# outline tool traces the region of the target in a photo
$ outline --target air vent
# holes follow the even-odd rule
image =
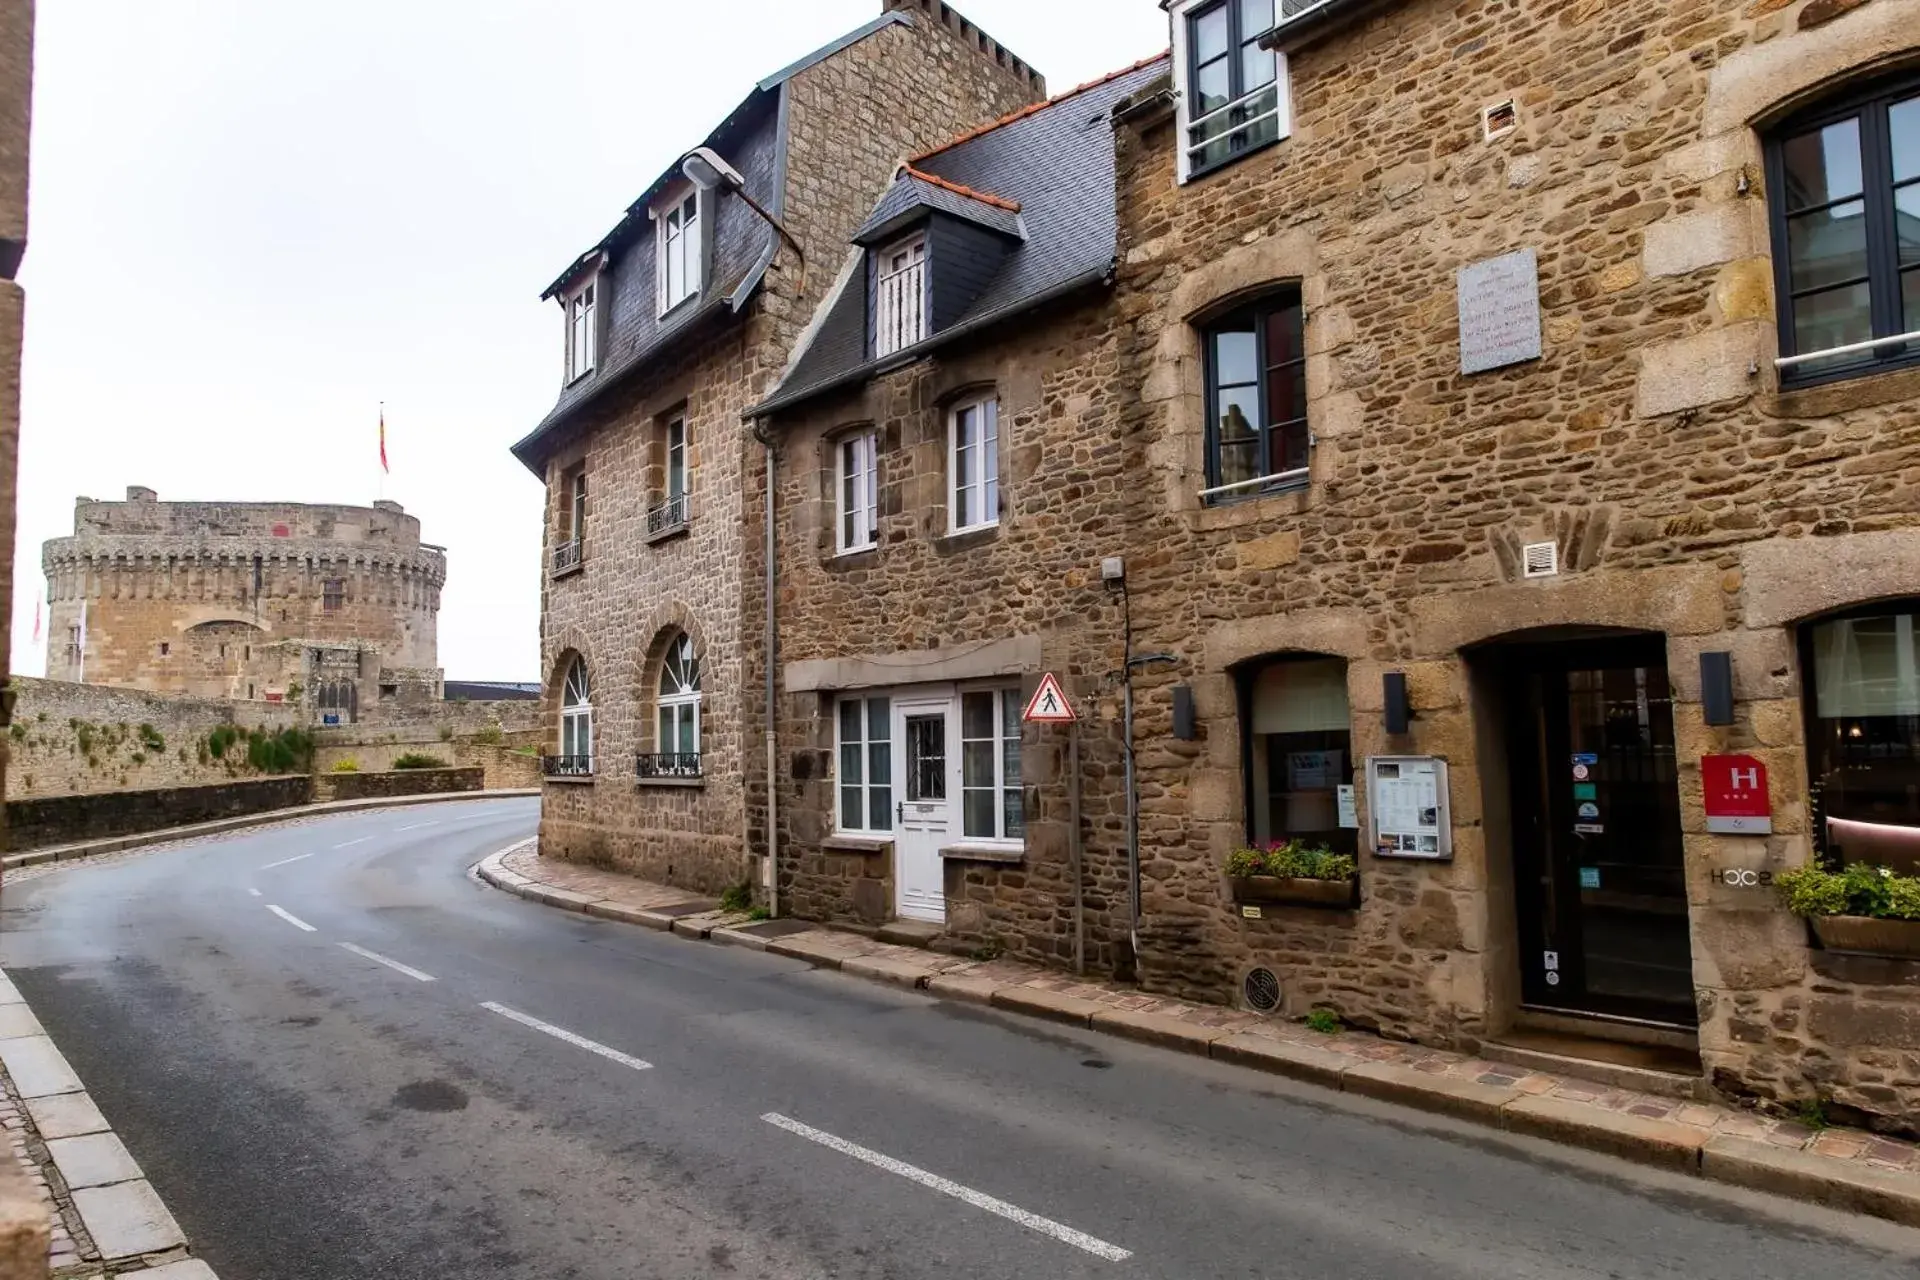
[[[1524,576],[1529,579],[1555,576],[1559,574],[1558,548],[1555,542],[1527,544],[1523,549]]]
[[[1517,127],[1517,104],[1512,98],[1483,109],[1483,130],[1485,140],[1491,141],[1513,132]]]
[[[1264,967],[1255,967],[1246,972],[1242,982],[1242,991],[1246,1007],[1251,1011],[1264,1014],[1272,1014],[1281,1006],[1282,992],[1280,981],[1271,969]]]

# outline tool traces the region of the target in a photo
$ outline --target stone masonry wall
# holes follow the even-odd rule
[[[1293,135],[1274,148],[1177,187],[1171,115],[1137,117],[1121,139],[1124,266],[1115,317],[1129,332],[1122,381],[1140,394],[1124,435],[1143,440],[1150,464],[1136,479],[1134,606],[1140,648],[1178,653],[1181,665],[1141,680],[1143,851],[1147,881],[1141,975],[1150,988],[1225,999],[1244,964],[1273,964],[1295,1010],[1319,1000],[1396,1036],[1468,1044],[1504,1028],[1518,1005],[1518,965],[1501,750],[1473,646],[1530,627],[1626,627],[1665,634],[1672,678],[1703,1060],[1722,1089],[1788,1098],[1822,1094],[1900,1125],[1920,1113],[1920,1024],[1897,1011],[1911,986],[1815,967],[1804,928],[1766,894],[1716,883],[1715,870],[1790,867],[1810,856],[1796,624],[1815,613],[1920,591],[1920,380],[1910,371],[1783,393],[1774,374],[1772,267],[1760,130],[1785,111],[1890,66],[1920,62],[1920,4],[1913,1],[1409,1],[1301,50],[1290,59]],[[1355,753],[1436,753],[1451,762],[1455,861],[1427,867],[1363,858],[1360,912],[1242,921],[1227,902],[1221,861],[1244,836],[1233,665],[1286,650],[1348,658]],[[1204,508],[1204,377],[1196,322],[1213,306],[1275,284],[1299,284],[1307,307],[1307,389],[1316,443],[1306,492]],[[1545,358],[1473,377],[1460,374],[1454,275],[1460,267],[1523,246],[1539,253]],[[1699,793],[1700,755],[1747,750],[1771,766],[1776,835],[1765,839],[1707,835]],[[1710,729],[1699,708],[1698,653],[1734,653],[1738,724]],[[1380,723],[1382,672],[1408,673],[1416,715],[1411,734],[1390,739]],[[1202,724],[1196,755],[1170,739],[1170,686],[1191,684]],[[1539,540],[1559,544],[1561,576],[1522,581],[1517,550]],[[1520,127],[1489,143],[1479,111],[1511,96]]]
[[[186,787],[120,791],[98,796],[57,796],[34,799],[8,799],[5,805],[9,852],[17,852],[122,835],[148,832],[225,818],[293,808],[309,803],[313,780],[305,775],[241,780]]]
[[[19,696],[7,740],[9,798],[29,798],[222,783],[247,774],[243,751],[227,761],[207,758],[204,748],[209,732],[226,725],[277,730],[303,723],[296,709],[285,705],[171,697],[132,690],[14,677],[11,683]]]
[[[542,854],[610,866],[708,892],[752,879],[745,777],[757,760],[747,742],[762,707],[759,636],[742,622],[747,599],[759,600],[763,459],[742,414],[772,387],[814,305],[830,290],[848,237],[870,209],[898,160],[1024,102],[1040,90],[1025,73],[963,44],[958,27],[917,16],[912,26],[890,26],[790,80],[788,186],[782,218],[807,250],[806,296],[796,302],[799,265],[783,250],[744,319],[711,334],[665,367],[640,372],[605,404],[586,410],[572,440],[548,458],[547,558],[561,526],[563,475],[584,461],[590,494],[581,570],[546,582],[543,592],[544,742],[558,751],[561,683],[574,653],[588,660],[595,711],[596,778],[547,784],[542,816]],[[704,780],[643,782],[634,777],[634,756],[656,751],[656,700],[663,648],[681,630],[692,636],[703,663],[702,745]],[[646,511],[662,497],[666,415],[684,411],[689,431],[690,516],[686,533],[649,542]]]

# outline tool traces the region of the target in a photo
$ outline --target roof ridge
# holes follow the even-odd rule
[[[1057,105],[1067,100],[1147,67],[1171,55],[1170,48],[1039,102],[1029,104],[997,119],[983,124],[933,148],[910,157],[907,164],[910,169],[919,162],[928,159],[995,130]]]
[[[1017,214],[1022,210],[1020,202],[989,193],[979,191],[967,186],[916,168],[910,162],[902,166],[906,175],[964,197]]]

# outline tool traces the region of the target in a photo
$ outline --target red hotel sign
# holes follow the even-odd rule
[[[1762,761],[1748,755],[1709,755],[1701,759],[1704,807],[1709,832],[1732,834],[1771,834],[1772,828],[1767,767]]]

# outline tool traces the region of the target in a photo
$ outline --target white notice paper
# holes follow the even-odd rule
[[[1373,824],[1375,854],[1382,857],[1440,859],[1451,856],[1445,763],[1435,758],[1403,757],[1368,760],[1370,812]]]

